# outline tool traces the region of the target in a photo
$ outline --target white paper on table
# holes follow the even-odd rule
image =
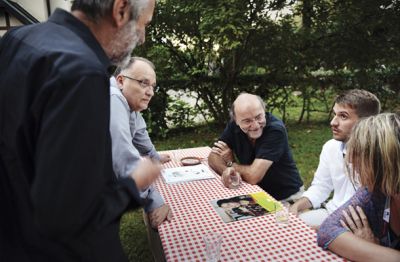
[[[208,167],[203,164],[198,164],[200,165],[189,166],[185,166],[173,168],[163,169],[162,171],[162,175],[166,183],[171,184],[200,180],[216,178],[214,174],[210,171]]]

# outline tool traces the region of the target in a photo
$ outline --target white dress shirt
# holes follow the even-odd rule
[[[325,143],[321,151],[319,164],[311,185],[303,195],[303,197],[307,197],[313,205],[313,208],[319,208],[321,204],[329,197],[333,190],[333,198],[327,202],[326,208],[329,214],[334,211],[353,196],[357,188],[350,180],[346,174],[344,158],[345,150],[345,145],[343,142],[332,139]]]

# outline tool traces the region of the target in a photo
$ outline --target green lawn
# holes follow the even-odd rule
[[[320,121],[307,124],[298,124],[291,120],[287,125],[289,137],[289,142],[296,162],[306,187],[310,185],[319,160],[319,153],[324,142],[331,138],[331,134],[329,124],[321,119],[327,119],[327,115],[318,117]],[[124,246],[125,251],[131,261],[152,261],[151,253],[148,247],[146,232],[142,217],[142,209],[124,214],[121,224],[121,240]],[[178,132],[171,134],[169,138],[164,140],[153,140],[157,150],[163,150],[204,146],[210,146],[218,137],[223,129],[212,126],[208,127],[203,126],[190,129],[180,133]]]

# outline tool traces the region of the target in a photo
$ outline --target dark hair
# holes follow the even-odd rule
[[[379,114],[381,108],[379,99],[375,95],[368,91],[359,89],[352,89],[344,92],[335,98],[335,104],[345,105],[349,106],[356,111],[357,116],[361,118],[366,117],[373,115]]]
[[[71,7],[71,11],[79,10],[86,14],[86,16],[94,22],[98,22],[102,18],[111,15],[112,10],[115,0],[73,0]],[[148,2],[147,0],[129,0],[130,4],[132,8],[131,19],[136,21],[139,15],[143,9],[146,5],[144,4]]]
[[[233,198],[225,199],[221,199],[217,201],[217,204],[220,208],[222,204],[229,203],[237,203],[241,200],[237,197],[231,197]]]

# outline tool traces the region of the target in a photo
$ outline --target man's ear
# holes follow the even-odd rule
[[[116,27],[119,29],[126,25],[131,19],[131,14],[132,8],[129,0],[115,0],[114,3],[112,13],[112,17]]]
[[[116,81],[119,89],[122,89],[123,83],[123,77],[120,73],[116,78]]]

